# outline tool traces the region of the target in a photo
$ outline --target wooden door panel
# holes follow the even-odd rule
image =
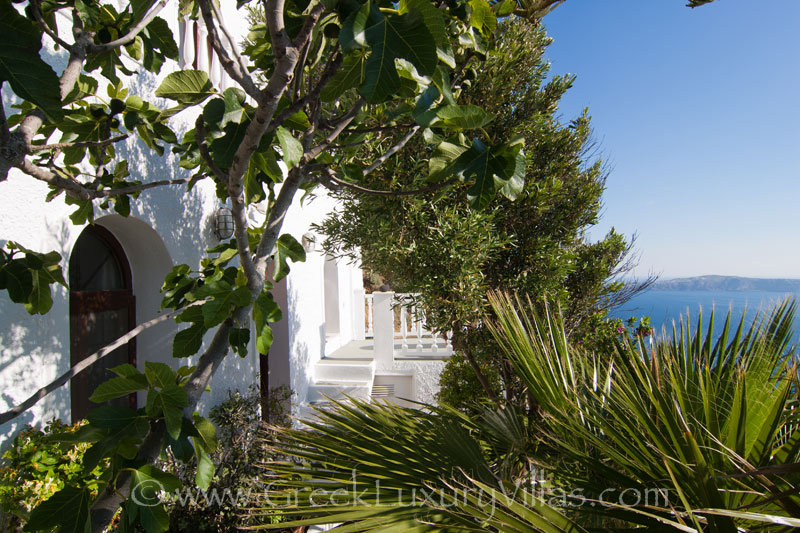
[[[132,278],[129,264],[120,244],[108,230],[96,225],[87,227],[77,241],[70,262],[70,362],[73,366],[121,337],[135,326],[135,301],[132,291]],[[136,364],[134,340],[107,355],[73,378],[70,383],[72,416],[73,422],[80,420],[99,404],[90,403],[89,398],[99,384],[114,376],[109,369],[125,363]],[[106,404],[136,407],[136,394],[113,400]]]

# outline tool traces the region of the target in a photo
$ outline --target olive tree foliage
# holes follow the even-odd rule
[[[486,139],[512,138],[524,144],[525,175],[504,185],[513,195],[486,195],[484,211],[469,208],[478,194],[476,185],[458,184],[431,201],[411,196],[365,196],[345,190],[340,208],[321,225],[329,253],[349,256],[384,276],[395,291],[415,293],[426,314],[427,325],[437,331],[452,331],[456,352],[442,375],[440,400],[461,407],[480,398],[507,401],[525,400],[523,391],[506,360],[484,326],[488,310],[488,290],[524,293],[537,300],[543,297],[562,308],[570,331],[578,327],[588,316],[603,315],[609,307],[631,296],[641,285],[620,282],[617,276],[631,266],[626,258],[630,248],[624,237],[613,230],[597,243],[585,239],[584,230],[597,221],[606,176],[602,164],[595,155],[587,113],[564,125],[558,118],[558,102],[574,81],[574,76],[549,76],[549,65],[542,55],[550,41],[542,29],[521,18],[502,22],[492,40],[492,51],[486,61],[468,67],[460,83],[452,86],[452,93],[469,105],[489,111],[491,119],[481,125]],[[448,152],[462,152],[462,143],[445,129],[433,127],[422,140],[369,177],[371,187],[386,183],[399,190],[423,182],[428,175],[448,166]],[[441,141],[430,159],[424,144],[429,140]]]
[[[290,260],[303,260],[303,248],[280,228],[295,195],[319,187],[356,189],[365,194],[380,194],[392,185],[374,177],[410,144],[436,155],[437,166],[400,194],[430,195],[456,185],[468,189],[472,208],[486,206],[497,193],[512,200],[522,191],[525,172],[524,142],[487,134],[492,113],[463,100],[458,88],[471,69],[491,54],[498,17],[521,17],[534,22],[565,0],[449,0],[435,3],[430,0],[294,0],[238,1],[238,7],[260,10],[263,23],[252,28],[243,51],[223,23],[214,0],[179,0],[180,12],[204,19],[210,43],[235,87],[219,93],[203,71],[185,70],[169,73],[154,94],[134,94],[125,84],[138,68],[157,73],[179,53],[173,35],[160,13],[171,0],[133,0],[121,6],[86,0],[34,0],[0,4],[0,82],[22,100],[18,106],[0,109],[0,182],[13,170],[50,186],[49,200],[74,205],[73,224],[91,223],[98,206],[127,216],[132,202],[146,202],[149,188],[191,186],[198,180],[214,180],[219,198],[230,198],[235,225],[234,238],[210,250],[199,271],[178,264],[164,281],[162,306],[170,311],[154,321],[139,325],[115,344],[124,343],[159,320],[173,319],[187,326],[177,334],[172,347],[177,358],[199,353],[195,366],[176,371],[163,364],[144,363],[144,373],[127,364],[113,369],[117,376],[97,388],[91,397],[97,403],[145,390],[147,405],[139,410],[104,406],[89,414],[89,424],[74,437],[94,443],[87,453],[89,462],[111,459],[103,490],[97,496],[82,486],[67,486],[32,512],[28,529],[102,530],[122,506],[121,527],[160,531],[168,527],[165,507],[130,497],[134,488],[155,484],[168,491],[179,488],[179,482],[152,464],[166,450],[182,460],[197,460],[197,485],[207,487],[214,470],[208,456],[216,445],[214,426],[194,412],[198,401],[225,356],[232,351],[245,356],[250,341],[265,355],[273,338],[268,324],[281,318],[270,292],[272,282],[286,275]],[[0,288],[32,314],[49,311],[52,284],[65,284],[59,255],[7,243],[0,255]],[[134,136],[158,156],[170,150],[193,175],[184,179],[151,182],[148,176],[132,176],[114,145]],[[7,422],[112,350],[110,345],[0,417]],[[40,58],[43,41],[52,41],[68,60],[60,73]],[[263,200],[268,218],[260,228],[247,227],[246,206]],[[170,119],[181,113],[196,117],[193,129],[178,137]],[[164,110],[152,102],[153,96],[167,99],[172,105]],[[272,279],[267,278],[268,263],[274,263]]]

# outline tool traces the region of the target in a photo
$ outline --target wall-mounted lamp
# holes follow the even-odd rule
[[[214,213],[214,233],[219,240],[227,240],[234,234],[234,220],[233,215],[230,209],[226,207],[221,207]]]
[[[314,252],[316,248],[316,237],[312,232],[307,232],[302,236],[301,243],[306,253]]]

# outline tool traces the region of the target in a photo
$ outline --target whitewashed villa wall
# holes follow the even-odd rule
[[[184,187],[160,188],[144,192],[127,219],[95,209],[96,222],[110,230],[120,242],[130,262],[136,303],[136,320],[141,323],[159,314],[161,282],[172,265],[184,263],[197,268],[206,248],[218,244],[212,229],[214,211],[220,206],[211,180],[204,180],[188,193]],[[4,291],[0,298],[0,411],[19,403],[70,367],[69,293],[59,286],[55,291],[53,309],[45,316],[30,317],[21,305],[10,302]],[[311,252],[306,263],[293,265],[289,277],[276,289],[278,294],[285,290],[284,322],[276,326],[276,344],[271,356],[272,384],[287,383],[298,393],[296,400],[303,401],[310,377],[307,367],[322,356],[325,338],[322,305],[324,256]],[[46,186],[12,170],[9,179],[0,183],[0,243],[11,240],[38,251],[58,250],[63,256],[66,275],[70,253],[83,227],[73,226],[67,217],[73,211],[60,198],[45,204]],[[211,392],[205,395],[199,407],[203,412],[226,398],[229,390],[246,390],[258,381],[259,361],[255,352],[245,359],[229,355],[211,382]],[[188,176],[171,154],[159,157],[144,147],[137,139],[129,139],[119,148],[120,156],[129,160],[132,178],[147,181]],[[55,416],[70,421],[70,385],[65,385],[19,418],[0,427],[0,445],[25,424],[41,422]],[[142,368],[144,360],[161,361],[176,367],[190,362],[171,358],[171,339],[178,326],[168,321],[142,334],[137,340],[137,364]],[[325,196],[302,206],[294,202],[283,229],[300,241],[312,222],[321,220],[334,203]],[[167,62],[158,76],[144,72],[127,80],[132,94],[150,95],[168,73],[178,68],[175,63]],[[235,2],[222,2],[229,27],[236,36],[247,31],[245,18],[235,10]],[[360,270],[341,266],[341,285],[361,284]],[[180,135],[192,127],[196,115],[184,112],[175,125]],[[174,2],[161,14],[178,34],[178,17]],[[65,59],[46,41],[49,53],[44,54],[59,72]],[[16,100],[13,94],[5,89],[2,96],[6,110]],[[343,302],[342,314],[352,313],[352,302]],[[99,78],[101,91],[106,80]]]

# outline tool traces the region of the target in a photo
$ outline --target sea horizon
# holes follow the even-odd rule
[[[704,330],[707,326],[711,310],[715,310],[715,335],[720,334],[724,324],[724,320],[729,310],[736,325],[744,314],[747,327],[753,321],[757,313],[760,317],[778,303],[787,299],[800,297],[800,291],[727,290],[716,290],[706,289],[684,290],[651,288],[635,296],[627,302],[611,310],[610,316],[626,320],[633,316],[640,318],[648,315],[658,337],[664,330],[671,333],[673,321],[678,326],[682,317],[691,324],[692,331],[696,330],[698,317],[702,311]],[[793,344],[799,341],[797,320],[794,325]]]

